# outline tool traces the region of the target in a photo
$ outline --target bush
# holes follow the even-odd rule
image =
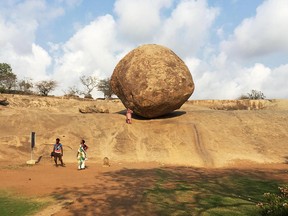
[[[249,96],[247,95],[242,94],[238,99],[240,100],[249,99]]]
[[[248,98],[254,100],[261,99],[265,99],[265,96],[264,95],[261,91],[253,90],[252,89],[251,93],[248,93]]]
[[[286,185],[282,187],[277,188],[279,189],[279,194],[270,193],[266,193],[263,195],[264,197],[265,202],[258,203],[257,206],[260,207],[260,214],[264,216],[287,216],[288,214],[288,186]]]
[[[93,98],[91,94],[85,94],[84,97],[86,99],[93,99]]]

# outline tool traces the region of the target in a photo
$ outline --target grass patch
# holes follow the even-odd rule
[[[9,193],[1,191],[0,194],[0,215],[7,216],[5,215],[17,216],[21,216],[32,215],[32,214],[37,212],[42,209],[48,205],[48,201],[42,201],[34,199],[21,197],[18,197]]]
[[[175,173],[168,171],[159,169],[156,172],[158,179],[154,187],[149,189],[144,192],[143,204],[149,209],[154,209],[154,213],[161,216],[170,215],[183,215],[224,216],[242,216],[250,216],[260,215],[260,209],[255,205],[259,202],[263,201],[263,194],[267,192],[273,193],[277,192],[278,187],[282,183],[272,180],[261,179],[251,175],[246,174],[237,174],[221,175],[204,178],[194,178],[186,180],[180,177]]]

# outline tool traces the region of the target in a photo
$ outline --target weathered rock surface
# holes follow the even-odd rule
[[[185,63],[171,50],[162,46],[153,44],[149,44],[138,47],[130,52],[116,65],[111,78],[111,86],[113,91],[120,99],[126,108],[130,108],[138,115],[148,118],[158,117],[180,108],[188,99],[194,91],[194,85],[192,77]]]
[[[79,108],[79,112],[82,113],[109,113],[109,109],[106,107],[101,106],[97,106],[93,105],[95,106],[87,106],[83,108]]]

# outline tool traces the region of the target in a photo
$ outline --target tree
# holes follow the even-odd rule
[[[83,85],[84,85],[85,89],[82,93],[82,95],[83,93],[85,98],[92,98],[91,93],[97,86],[98,84],[98,79],[96,77],[92,76],[86,76],[84,75],[80,77],[80,80]]]
[[[110,78],[108,78],[100,80],[97,86],[98,91],[100,91],[104,93],[104,97],[107,99],[110,99],[114,93],[113,93],[110,83]]]
[[[38,91],[41,95],[46,96],[57,87],[57,82],[53,80],[45,80],[43,81],[38,81],[40,82],[36,83],[36,87]]]
[[[266,98],[262,92],[260,91],[255,90],[251,90],[251,93],[248,93],[249,100],[250,99],[254,100],[261,99],[265,99]]]
[[[18,86],[19,90],[25,93],[32,93],[32,90],[31,90],[33,87],[34,86],[32,82],[32,79],[25,79],[18,81]]]
[[[81,94],[79,88],[78,90],[76,86],[71,86],[73,87],[69,87],[66,91],[64,91],[65,96],[70,97],[80,97],[77,95]]]
[[[6,90],[10,90],[14,87],[16,86],[17,77],[12,71],[12,69],[10,65],[6,63],[0,63],[0,90],[4,91]]]

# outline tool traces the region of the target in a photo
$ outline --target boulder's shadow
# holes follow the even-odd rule
[[[162,116],[161,116],[154,118],[147,118],[140,116],[136,114],[134,114],[132,115],[132,119],[142,120],[146,120],[161,119],[168,119],[178,117],[182,115],[186,114],[186,111],[174,111],[169,113],[168,113]],[[121,115],[124,115],[125,117],[126,113],[126,110],[122,110],[118,112],[115,112]]]

